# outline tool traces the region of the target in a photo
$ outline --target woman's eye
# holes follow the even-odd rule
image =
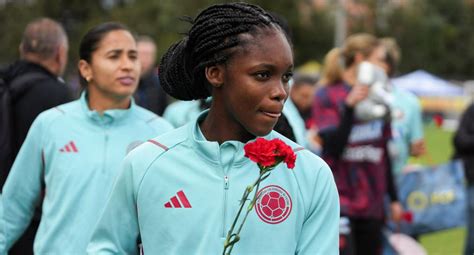
[[[283,81],[285,82],[289,82],[289,80],[293,77],[293,73],[286,73],[288,74],[284,74],[283,77]]]
[[[269,78],[270,78],[270,73],[268,72],[258,72],[260,73],[256,73],[255,76],[258,80],[265,80]]]

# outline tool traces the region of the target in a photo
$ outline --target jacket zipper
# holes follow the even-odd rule
[[[227,175],[225,175],[224,178],[224,189],[223,214],[223,222],[222,237],[224,237],[225,238],[227,234],[226,231],[226,225],[227,207],[227,196],[229,185],[229,179]]]
[[[105,173],[106,171],[107,154],[108,140],[108,136],[107,127],[104,127],[104,140],[103,155],[102,172]]]

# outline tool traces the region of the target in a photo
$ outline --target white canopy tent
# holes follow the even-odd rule
[[[427,97],[439,97],[460,96],[464,94],[463,88],[440,78],[423,70],[418,70],[402,76],[392,79],[392,84],[397,87],[405,89],[413,93],[418,96]]]

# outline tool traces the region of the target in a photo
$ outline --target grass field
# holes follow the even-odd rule
[[[427,145],[428,155],[418,159],[411,159],[409,163],[417,163],[426,165],[443,163],[449,160],[452,155],[453,148],[452,147],[452,132],[445,131],[432,125],[427,125],[425,128],[425,138]],[[420,241],[427,251],[429,255],[461,255],[464,247],[465,229],[463,228],[459,228],[457,229],[447,230],[421,236]]]

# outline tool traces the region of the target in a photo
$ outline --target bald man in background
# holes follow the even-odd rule
[[[19,49],[20,53],[20,59],[6,68],[0,71],[0,75],[6,84],[21,83],[25,89],[20,92],[14,90],[11,95],[12,102],[11,106],[12,114],[11,144],[8,150],[4,149],[0,151],[1,160],[0,167],[1,186],[5,181],[12,164],[35,118],[43,111],[72,100],[72,93],[61,78],[65,70],[68,58],[68,38],[62,26],[57,22],[48,18],[40,18],[29,23],[25,29]],[[33,254],[33,243],[41,214],[38,209],[37,211],[29,227],[22,236],[10,250],[10,255],[24,255]],[[38,208],[42,202],[38,201]]]

